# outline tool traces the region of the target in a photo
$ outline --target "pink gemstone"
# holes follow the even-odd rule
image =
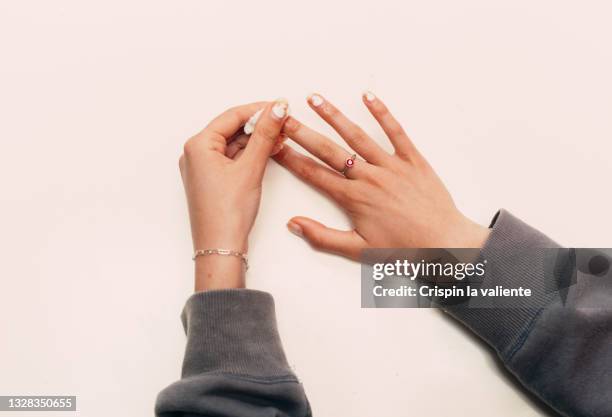
[[[354,160],[349,158],[349,159],[346,160],[346,166],[349,167],[353,166],[354,162]]]

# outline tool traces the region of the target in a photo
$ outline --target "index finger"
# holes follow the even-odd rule
[[[215,136],[224,138],[227,142],[239,129],[243,127],[252,115],[266,106],[267,102],[261,101],[233,107],[225,111],[210,122],[201,133],[208,133]]]
[[[324,192],[336,201],[340,202],[346,199],[347,194],[346,190],[349,186],[350,181],[337,172],[330,169],[317,162],[313,159],[294,150],[290,146],[286,146],[276,154],[273,158],[279,163],[305,182]]]

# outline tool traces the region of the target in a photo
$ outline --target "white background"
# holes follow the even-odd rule
[[[566,245],[610,247],[610,171],[612,91],[611,6],[607,1],[351,1],[257,2],[163,1],[5,1],[0,2],[0,394],[72,394],[78,397],[79,417],[151,415],[157,391],[178,378],[185,339],[177,316],[192,289],[191,243],[177,161],[183,142],[228,106],[262,99],[289,98],[295,117],[323,131],[331,132],[306,106],[305,97],[314,90],[326,95],[382,143],[389,146],[360,101],[361,90],[371,89],[386,101],[447,184],[460,209],[484,224],[502,206]],[[345,216],[331,203],[271,162],[266,177],[262,207],[252,236],[249,287],[270,291],[276,297],[279,325],[290,362],[303,381],[316,416],[534,416],[544,414],[500,370],[491,352],[435,310],[360,310],[359,264],[315,252],[284,228],[291,215],[308,215],[338,227],[348,226]]]

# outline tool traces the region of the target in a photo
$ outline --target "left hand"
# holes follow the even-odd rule
[[[427,161],[420,153],[382,101],[371,93],[363,95],[363,102],[381,126],[395,149],[395,154],[388,154],[358,126],[341,113],[332,103],[317,94],[309,98],[310,107],[338,132],[355,153],[364,158],[354,160],[354,165],[347,169],[345,163],[353,153],[291,117],[285,122],[284,131],[289,137],[326,164],[328,167],[286,146],[274,158],[301,179],[325,193],[339,204],[349,216],[354,230],[344,231],[333,229],[307,217],[293,217],[288,224],[289,229],[306,240],[317,249],[335,253],[357,260],[363,248],[481,248],[489,233],[488,229],[471,221],[458,210],[445,186]]]
[[[263,174],[270,155],[278,151],[282,145],[281,129],[286,117],[288,107],[285,100],[269,103],[261,102],[236,107],[228,110],[216,118],[201,132],[186,142],[183,154],[180,158],[179,165],[188,203],[194,249],[226,249],[246,253],[248,248],[248,237],[259,207]],[[196,289],[227,288],[244,286],[241,259],[229,256],[211,255],[196,258]],[[243,126],[252,115],[261,108],[265,108],[249,140],[241,134]]]

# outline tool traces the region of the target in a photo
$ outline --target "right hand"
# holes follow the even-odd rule
[[[349,231],[335,230],[307,217],[293,217],[288,224],[288,228],[318,249],[339,254],[357,260],[363,248],[456,248],[481,247],[489,234],[488,229],[469,220],[458,210],[445,186],[425,159],[418,151],[396,119],[391,114],[382,101],[369,92],[363,96],[363,102],[384,130],[395,149],[395,154],[388,154],[358,126],[341,113],[335,106],[318,94],[309,98],[310,107],[337,131],[350,147],[365,160],[355,160],[354,166],[348,169],[345,176],[340,173],[345,167],[345,162],[353,153],[291,117],[286,121],[283,132],[293,140],[329,166],[329,168],[286,146],[274,157],[277,161],[301,179],[322,191],[343,207],[355,228]]]

